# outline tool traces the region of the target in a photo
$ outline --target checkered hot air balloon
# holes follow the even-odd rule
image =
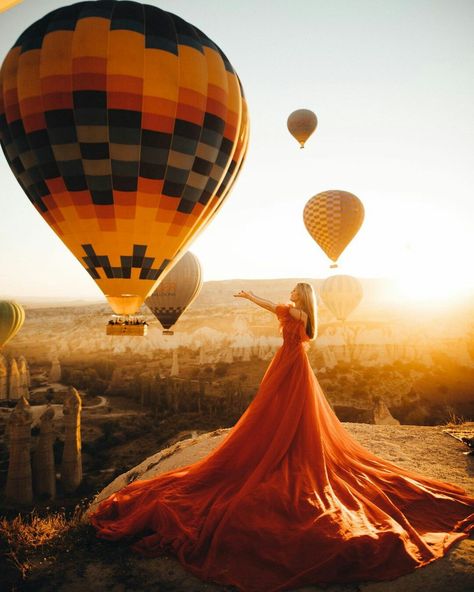
[[[25,313],[23,307],[18,303],[11,301],[0,301],[0,348],[4,346],[9,340],[13,338],[23,325],[25,318]]]
[[[331,267],[337,267],[337,260],[347,246],[357,233],[364,219],[364,206],[358,197],[346,191],[330,190],[315,195],[306,203],[303,214],[304,223],[310,235],[334,263]]]
[[[163,334],[173,335],[173,332],[169,330],[178,320],[183,313],[192,303],[198,295],[202,287],[202,275],[201,266],[197,257],[190,252],[186,252],[182,257],[174,266],[163,281],[159,282],[153,293],[144,301],[164,328]]]
[[[203,32],[177,16],[148,5],[127,1],[106,0],[97,2],[82,2],[54,10],[25,30],[6,57],[0,73],[0,139],[4,153],[18,181],[33,205],[94,279],[117,314],[133,314],[173,265],[175,257],[186,250],[200,229],[204,227],[227,196],[239,172],[247,148],[248,120],[246,103],[239,78],[223,52]]]
[[[356,278],[349,275],[334,275],[325,279],[320,288],[320,295],[324,303],[338,320],[345,321],[350,314],[359,304],[363,296],[363,290],[360,281]]]

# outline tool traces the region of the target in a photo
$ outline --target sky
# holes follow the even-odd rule
[[[240,76],[249,106],[251,131],[246,161],[231,193],[214,220],[190,248],[202,262],[204,281],[241,278],[326,277],[335,272],[329,268],[330,261],[305,230],[302,214],[305,203],[315,194],[330,189],[342,189],[358,195],[365,207],[365,220],[360,230],[341,257],[338,272],[363,277],[385,277],[397,280],[401,298],[416,301],[465,297],[474,293],[472,256],[474,252],[474,156],[474,3],[470,0],[245,0],[233,3],[219,0],[148,0],[152,4],[176,14],[200,28],[223,49]],[[4,157],[0,154],[0,298],[61,297],[103,299],[95,283],[32,206],[15,179]],[[21,32],[41,16],[66,3],[62,0],[26,0],[0,15],[0,55],[3,59]],[[299,108],[312,109],[318,116],[319,126],[302,151],[286,127],[287,115]]]

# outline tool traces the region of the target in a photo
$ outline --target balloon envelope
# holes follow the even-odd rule
[[[8,10],[23,1],[21,0],[0,0],[0,13],[4,12]]]
[[[0,347],[3,347],[19,330],[23,324],[25,317],[25,313],[23,307],[18,303],[10,301],[0,301]]]
[[[287,121],[287,125],[288,129],[295,139],[300,143],[300,147],[303,148],[305,143],[315,130],[318,124],[317,117],[311,110],[304,109],[300,109],[291,113]]]
[[[174,259],[189,246],[197,231],[207,223],[226,196],[237,176],[248,145],[248,110],[239,78],[220,48],[197,28],[174,15],[149,5],[111,0],[106,2],[82,2],[54,10],[25,30],[6,57],[0,73],[0,139],[4,153],[18,181],[37,210],[91,275],[117,314],[134,313],[159,280],[165,277]]]
[[[303,214],[304,223],[309,233],[330,259],[335,262],[357,233],[364,219],[364,208],[362,202],[354,195],[346,191],[330,190],[315,195],[306,203]]]
[[[152,294],[144,301],[152,312],[166,330],[169,330],[177,321],[182,314],[192,303],[198,295],[202,287],[202,275],[201,266],[197,257],[190,252],[186,252],[182,257],[169,272],[164,280],[159,283]]]
[[[363,293],[362,285],[357,278],[347,275],[334,275],[327,278],[322,284],[320,288],[320,295],[324,303],[338,320],[344,321],[349,315],[358,305],[362,299]]]

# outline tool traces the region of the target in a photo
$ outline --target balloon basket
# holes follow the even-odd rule
[[[162,334],[165,335],[174,335],[174,331],[170,330],[163,330]]]
[[[106,334],[114,336],[143,336],[147,335],[148,326],[146,322],[135,318],[123,318],[118,317],[111,320],[106,327]]]

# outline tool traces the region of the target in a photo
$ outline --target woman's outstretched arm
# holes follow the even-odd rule
[[[271,301],[258,297],[250,291],[241,290],[240,292],[234,295],[234,297],[238,297],[247,299],[261,307],[266,309],[272,312],[276,312],[276,304]]]

